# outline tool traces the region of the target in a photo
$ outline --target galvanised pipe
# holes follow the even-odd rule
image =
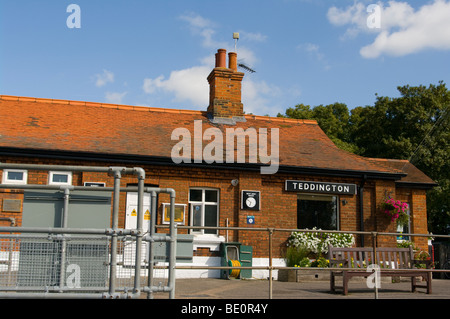
[[[61,288],[65,286],[65,277],[66,271],[65,273],[66,257],[66,250],[67,244],[65,238],[64,240],[65,235],[63,235],[63,238],[61,242],[61,257],[60,270],[59,287]],[[69,204],[70,192],[71,186],[65,186],[61,188],[64,192],[64,202],[62,218],[62,223],[61,227],[63,228],[67,228],[68,224]]]
[[[135,174],[138,175],[138,198],[137,225],[136,244],[135,267],[135,272],[134,287],[133,294],[140,294],[140,281],[141,259],[142,249],[143,223],[143,214],[144,216],[143,207],[144,193],[145,171],[140,168],[135,168]]]
[[[112,170],[114,174],[114,187],[113,204],[113,208],[112,229],[114,230],[118,228],[118,218],[120,195],[120,190],[121,174],[120,170],[116,169]],[[116,274],[117,260],[117,234],[114,232],[112,235],[111,242],[110,279],[109,292],[111,295],[115,293]]]
[[[173,189],[167,190],[170,194],[170,248],[169,267],[170,265],[168,277],[169,281],[169,287],[171,287],[169,294],[169,299],[175,299],[175,278],[176,256],[176,250],[177,230],[175,222],[175,192]]]
[[[152,240],[155,234],[156,216],[157,209],[156,204],[156,192],[152,190],[151,195],[151,220],[149,232],[149,235]],[[147,284],[150,288],[153,284],[154,259],[154,240],[152,241],[149,240],[148,247],[149,263],[148,282]],[[153,299],[153,292],[151,289],[147,294],[147,299]]]

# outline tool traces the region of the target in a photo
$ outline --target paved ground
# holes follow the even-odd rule
[[[236,280],[214,279],[177,279],[176,284],[176,293],[175,295],[177,299],[269,299],[269,280]],[[274,280],[272,290],[272,299],[375,299],[375,294],[374,289],[369,289],[364,281],[350,281],[349,288],[349,293],[346,297],[339,293],[331,293],[329,289],[329,281],[302,282],[298,283],[292,282],[282,282]],[[392,283],[382,282],[378,292],[378,299],[450,299],[450,280],[438,279],[433,279],[432,294],[426,294],[424,289],[419,288],[417,292],[411,293],[410,282],[405,280],[399,283]],[[155,299],[163,299],[168,298],[168,293],[156,293]]]

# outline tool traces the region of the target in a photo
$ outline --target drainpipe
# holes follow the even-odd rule
[[[364,231],[364,186],[367,179],[367,175],[365,173],[362,177],[362,181],[359,187],[359,197],[360,217],[360,231]],[[361,247],[364,247],[364,235],[361,235],[360,240]]]

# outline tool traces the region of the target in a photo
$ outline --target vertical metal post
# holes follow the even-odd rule
[[[143,215],[144,193],[145,172],[141,169],[136,169],[136,173],[138,174],[138,202],[137,223],[136,246],[135,270],[134,287],[134,294],[138,294],[140,291],[140,276],[142,249],[143,225]]]
[[[168,277],[169,281],[169,287],[171,287],[169,294],[169,299],[175,299],[175,278],[176,256],[177,230],[175,223],[175,191],[172,189],[170,189],[170,245],[170,249],[169,272]]]
[[[152,240],[148,243],[148,254],[149,258],[148,275],[148,287],[152,287],[153,285],[154,260],[154,241]],[[151,222],[149,232],[150,237],[152,238],[155,234],[156,221],[157,213],[156,209],[157,205],[156,200],[156,192],[152,190],[151,195]],[[147,299],[153,299],[153,292],[154,291],[150,290],[147,295]]]
[[[272,273],[272,248],[273,244],[272,242],[273,228],[270,228],[268,229],[269,233],[269,299],[272,299],[272,290],[273,286]]]
[[[377,265],[377,249],[376,251],[377,243],[377,232],[372,232],[372,237],[373,255],[373,264]],[[374,286],[375,290],[375,299],[378,299],[378,281],[377,283],[378,278],[376,274],[375,279],[376,281]]]
[[[62,234],[61,244],[60,267],[60,274],[59,283],[60,289],[64,287],[66,263],[66,243],[65,236],[66,235]],[[69,204],[70,192],[69,187],[65,187],[63,188],[64,192],[64,203],[63,207],[62,216],[61,227],[63,228],[67,228],[68,224]]]
[[[110,273],[110,281],[109,292],[110,296],[113,296],[115,292],[116,277],[117,257],[117,239],[118,218],[120,197],[120,193],[121,173],[118,168],[113,170],[114,176],[114,183],[113,212],[112,225],[111,248]]]

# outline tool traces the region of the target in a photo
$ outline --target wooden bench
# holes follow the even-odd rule
[[[395,248],[381,247],[376,249],[376,263],[380,268],[380,275],[394,277],[411,277],[411,289],[413,293],[418,288],[426,288],[427,295],[432,293],[432,273],[429,271],[421,271],[414,267],[418,264],[425,264],[427,269],[431,267],[431,262],[427,260],[415,260],[412,247],[406,248]],[[330,262],[330,266],[337,269],[330,272],[330,291],[335,292],[337,288],[342,288],[344,296],[348,294],[348,283],[351,278],[359,276],[366,278],[373,274],[373,270],[364,271],[374,260],[373,248],[366,247],[352,248],[341,248],[329,246],[328,254],[328,258]],[[335,281],[336,276],[342,276],[343,287],[336,286]],[[427,285],[422,285],[418,284],[417,277],[421,277],[425,279]],[[339,270],[339,267],[344,268],[355,268],[355,270]]]

